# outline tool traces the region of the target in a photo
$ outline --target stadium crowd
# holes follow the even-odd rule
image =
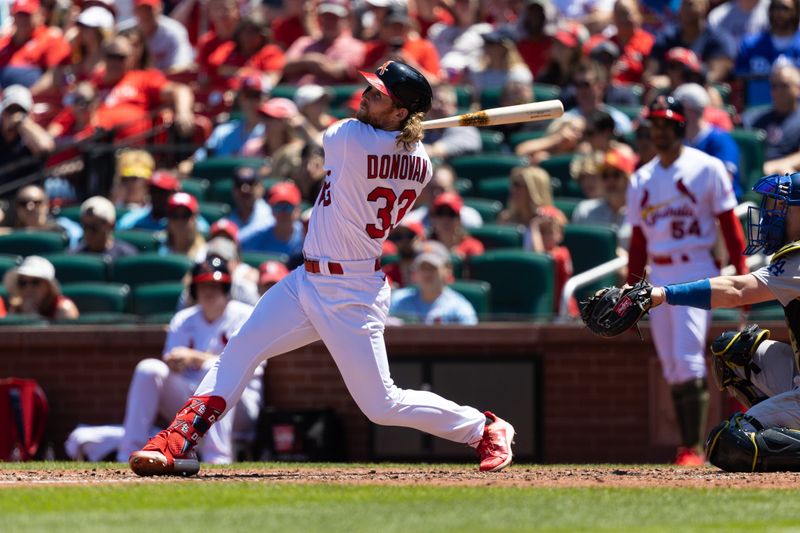
[[[723,160],[738,198],[744,201],[754,180],[764,174],[800,169],[800,2],[793,0],[645,0],[251,0],[18,0],[0,5],[0,196],[3,200],[0,271],[5,273],[0,315],[30,315],[63,320],[132,320],[131,315],[162,321],[191,302],[180,283],[192,264],[213,255],[227,261],[232,278],[231,297],[251,306],[265,288],[301,262],[305,226],[325,180],[322,134],[331,123],[356,113],[364,86],[358,70],[374,70],[388,60],[402,60],[424,73],[435,88],[431,119],[471,110],[555,98],[563,100],[567,111],[559,120],[481,128],[465,127],[428,131],[424,141],[434,164],[434,177],[415,207],[390,234],[384,248],[383,268],[396,292],[391,311],[396,321],[473,324],[486,318],[551,319],[555,313],[576,314],[575,295],[561,311],[563,286],[572,275],[625,254],[632,231],[625,221],[625,193],[630,174],[653,157],[644,107],[659,95],[672,94],[686,109],[686,143]],[[113,287],[124,302],[96,296]],[[152,296],[153,286],[172,282],[171,290]]]

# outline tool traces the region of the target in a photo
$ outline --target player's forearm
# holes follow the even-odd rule
[[[653,307],[663,304],[687,306],[705,309],[722,308],[731,308],[749,305],[774,299],[771,291],[754,276],[750,274],[734,276],[723,276],[686,283],[677,284],[654,288],[651,294]]]

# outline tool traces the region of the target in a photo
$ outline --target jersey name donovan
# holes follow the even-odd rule
[[[366,173],[367,179],[386,179],[409,180],[424,183],[428,173],[428,159],[418,156],[406,154],[380,155],[369,154],[366,159],[367,165],[367,169]]]

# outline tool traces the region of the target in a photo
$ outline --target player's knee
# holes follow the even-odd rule
[[[727,420],[722,422],[711,430],[706,441],[706,455],[710,463],[725,471],[732,472],[753,472],[756,467],[757,449],[753,432],[744,431],[739,423],[742,413],[738,413]]]
[[[143,360],[138,363],[134,371],[134,375],[145,377],[158,377],[165,378],[169,372],[169,367],[161,360],[153,358],[149,358]]]
[[[771,331],[763,329],[756,325],[750,325],[740,331],[725,331],[711,343],[712,359],[712,375],[720,390],[727,388],[738,400],[748,407],[756,404],[763,400],[764,396],[750,381],[751,375],[760,373],[761,369],[753,360],[753,356],[760,344],[769,338]]]

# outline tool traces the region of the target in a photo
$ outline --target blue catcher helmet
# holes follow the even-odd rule
[[[761,251],[765,254],[774,254],[784,243],[785,221],[789,206],[800,206],[800,173],[780,175],[775,174],[761,178],[751,190],[762,195],[761,207],[749,207],[748,212],[747,229],[748,245],[744,251],[744,255],[752,255]]]

